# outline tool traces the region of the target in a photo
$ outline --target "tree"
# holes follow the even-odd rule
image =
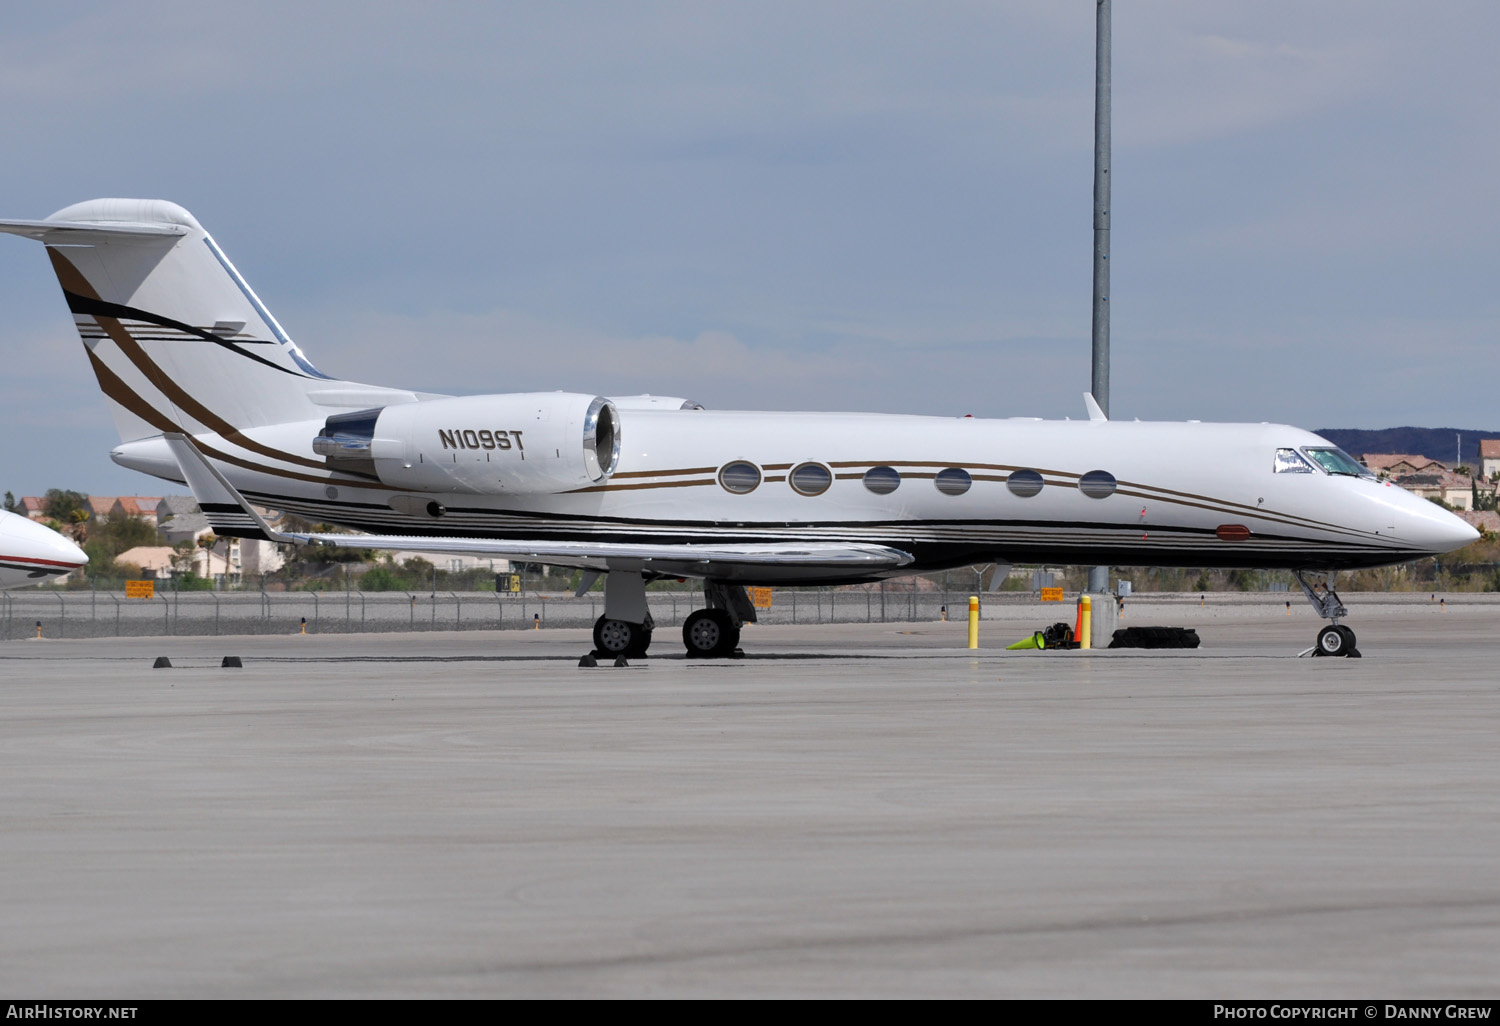
[[[4,509],[9,512],[19,512],[20,510],[12,492],[8,490],[4,493]]]
[[[74,491],[53,488],[46,491],[44,501],[44,512],[50,518],[64,524],[79,524],[89,519],[88,495]]]

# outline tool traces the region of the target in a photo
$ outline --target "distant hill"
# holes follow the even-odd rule
[[[1479,440],[1500,438],[1500,431],[1483,431],[1476,429],[1397,427],[1377,430],[1345,429],[1320,429],[1316,432],[1357,458],[1366,453],[1396,453],[1420,455],[1452,464],[1459,453],[1458,445],[1461,438],[1461,458],[1457,461],[1477,468]]]

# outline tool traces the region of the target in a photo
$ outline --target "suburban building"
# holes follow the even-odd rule
[[[1433,473],[1451,469],[1447,464],[1421,455],[1366,453],[1361,458],[1361,462],[1370,470],[1382,478],[1395,478],[1418,473]]]
[[[1480,472],[1486,479],[1495,480],[1500,474],[1500,439],[1481,439],[1479,449],[1480,465]]]
[[[1492,510],[1482,511],[1466,511],[1461,511],[1458,515],[1472,526],[1486,534],[1500,534],[1500,513]]]
[[[1476,489],[1481,497],[1493,497],[1496,490],[1495,483],[1475,479],[1444,469],[1409,474],[1392,478],[1395,484],[1425,498],[1436,499],[1455,509],[1464,510],[1473,510],[1473,499]]]
[[[157,507],[161,500],[161,497],[129,496],[121,496],[114,499],[107,515],[113,518],[128,517],[156,522],[157,516]]]

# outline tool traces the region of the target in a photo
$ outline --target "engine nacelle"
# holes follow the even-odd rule
[[[392,488],[427,492],[536,494],[566,491],[604,482],[616,467],[620,450],[619,414],[612,401],[596,396],[557,392],[455,397],[408,403],[329,417],[312,447],[333,467],[375,477]]]

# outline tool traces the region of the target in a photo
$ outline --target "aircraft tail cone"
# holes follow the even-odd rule
[[[1040,649],[1045,648],[1045,643],[1042,632],[1035,632],[1030,636],[1017,642],[1007,646],[1007,650]]]

